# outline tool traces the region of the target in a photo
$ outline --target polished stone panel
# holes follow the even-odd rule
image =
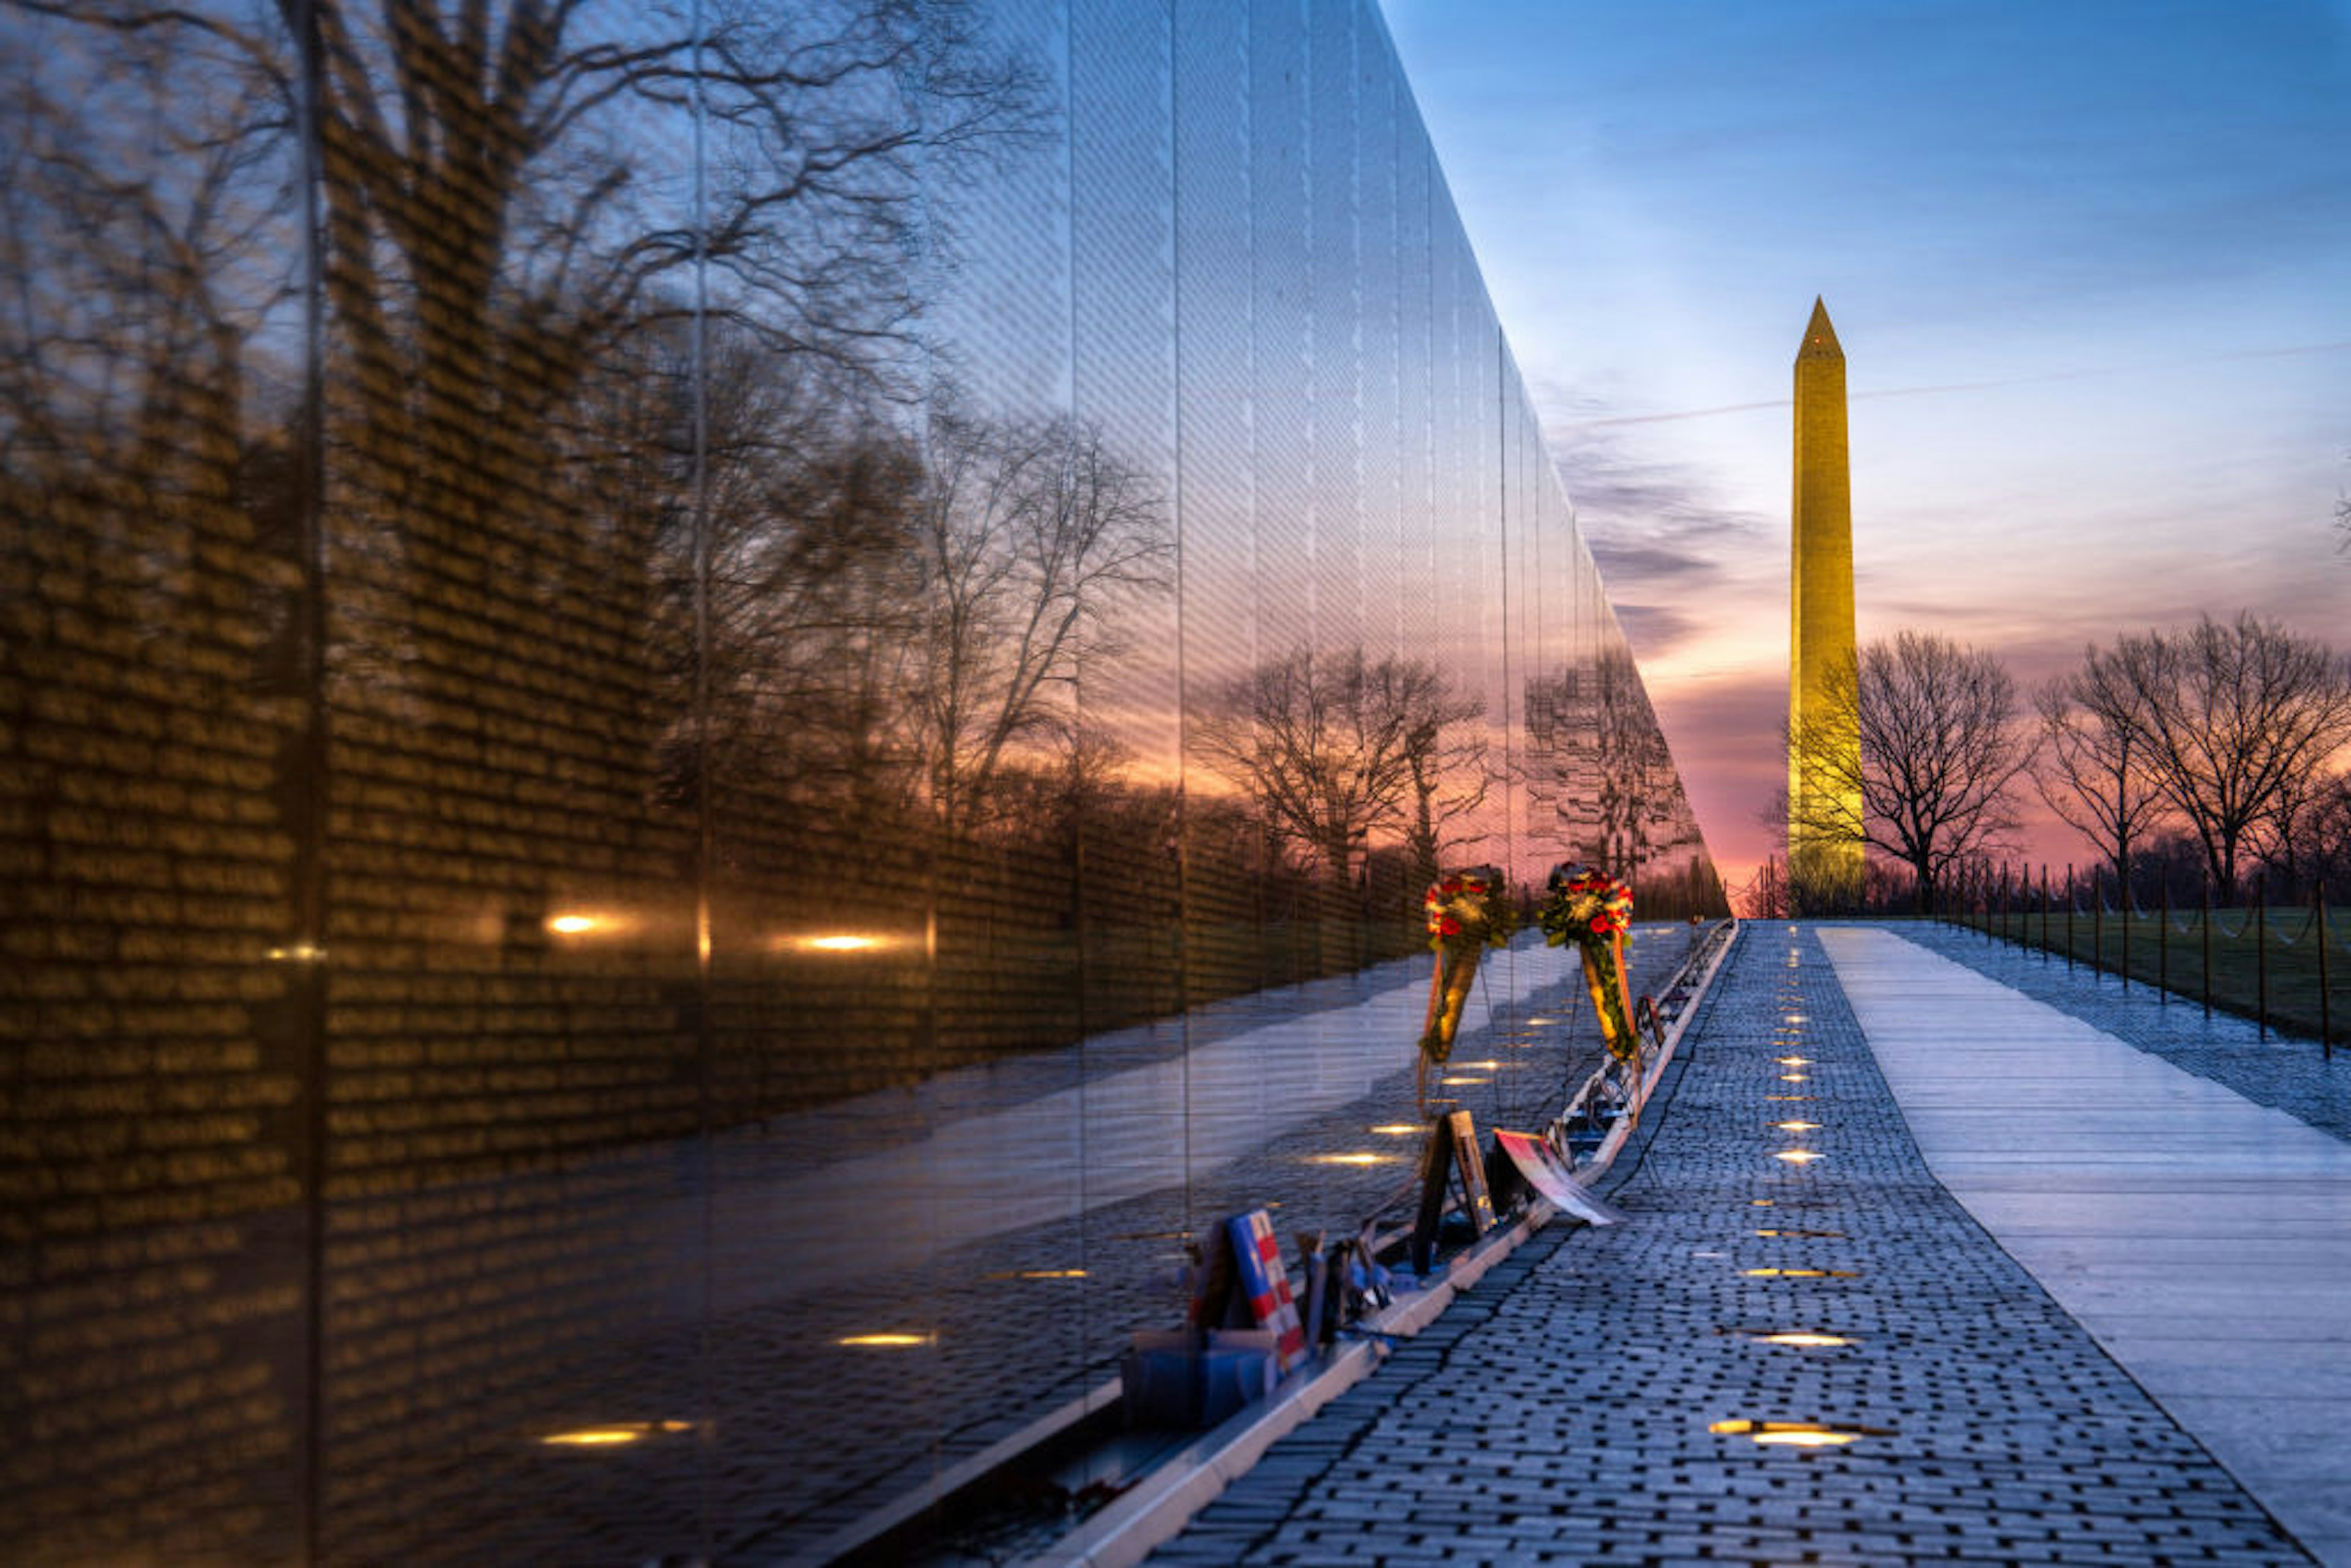
[[[1101,1384],[1133,1333],[1181,1322],[1180,1241],[1259,1201],[1357,1224],[1384,1168],[1317,1166],[1400,1113],[1427,965],[1421,894],[1440,868],[1490,862],[1531,888],[1558,860],[1593,859],[1635,881],[1667,948],[1722,892],[1376,10],[1367,0],[519,5],[198,0],[124,18],[91,6],[0,5],[0,80],[14,109],[0,228],[0,1558],[11,1563],[640,1561],[799,1552]],[[1539,1125],[1565,1092],[1566,1030],[1458,1090],[1481,1111]],[[1558,957],[1535,946],[1489,962],[1497,1019],[1548,984]]]

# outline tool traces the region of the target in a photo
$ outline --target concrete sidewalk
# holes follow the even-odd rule
[[[1169,1563],[2123,1563],[2339,1562],[2345,1442],[2319,1416],[2339,1379],[2309,1375],[2250,1426],[2294,1468],[2265,1468],[2232,1433],[2243,1368],[2303,1367],[2351,1334],[2351,1302],[2310,1260],[2351,1235],[2351,1200],[2327,1184],[2344,1145],[2258,1107],[2241,1133],[2226,1093],[1880,929],[1754,925],[1747,932],[1689,1040],[1647,1147],[1613,1190],[1626,1226],[1541,1235],[1381,1371],[1281,1444],[1154,1558]],[[2280,1224],[2249,1227],[2227,1263],[2259,1310],[2201,1297],[2137,1311],[2134,1292],[2177,1271],[2193,1293],[2215,1283],[2140,1230],[2151,1190],[2184,1205],[2240,1136],[2287,1164],[2220,1183]],[[2030,1062],[1925,1075],[1934,1060],[1985,1036],[2029,1051]],[[2164,1345],[2147,1386],[2099,1340],[2126,1329]],[[2097,1173],[2126,1202],[2111,1229],[2088,1227],[2083,1205]],[[2179,1234],[2216,1247],[2233,1223],[2180,1211]],[[2045,1155],[2067,1186],[2035,1181],[2033,1157]],[[2060,1069],[2098,1073],[2069,1088]]]

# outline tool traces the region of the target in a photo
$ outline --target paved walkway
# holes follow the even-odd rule
[[[1848,998],[1936,1178],[2316,1557],[2351,1564],[2351,1145],[1883,931],[1834,930],[1822,936]],[[2272,1053],[2317,1061],[2306,1048]]]
[[[1170,1563],[2120,1563],[2351,1562],[2339,1530],[2351,1469],[2341,1354],[2351,1331],[2351,1296],[2314,1261],[2351,1242],[2351,1149],[2281,1113],[2257,1107],[1882,930],[1757,925],[1723,974],[1637,1157],[1623,1161],[1611,1196],[1631,1222],[1608,1230],[1547,1230],[1367,1381],[1281,1443],[1154,1559]],[[1956,1052],[2029,1049],[2025,1058],[1952,1071]],[[2277,1364],[2305,1371],[2278,1396]],[[2252,1306],[2220,1295],[2220,1270]]]

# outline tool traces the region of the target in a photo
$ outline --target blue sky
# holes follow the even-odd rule
[[[2043,679],[2119,632],[2252,608],[2351,648],[2351,557],[2336,553],[2333,512],[2351,474],[2351,0],[2055,0],[1833,3],[1823,0],[1379,0],[1568,486],[1643,664],[1714,851],[1736,878],[1764,853],[1785,690],[1790,366],[1814,295],[1824,297],[1850,361],[1858,622],[1865,639],[1919,627],[2002,651],[2022,681]],[[2052,825],[2031,846],[2062,862],[2082,846]]]

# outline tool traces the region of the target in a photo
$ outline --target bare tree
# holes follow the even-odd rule
[[[2033,695],[2042,742],[2031,771],[2033,784],[2043,801],[2115,866],[2118,888],[2128,890],[2133,847],[2168,809],[2156,785],[2132,710],[2136,700],[2130,680],[2114,655],[2085,648],[2083,667],[2038,687]]]
[[[2014,786],[2031,762],[2034,742],[2020,718],[2014,683],[1994,656],[1938,634],[1903,631],[1890,643],[1874,642],[1831,677],[1816,720],[1831,733],[1860,734],[1859,758],[1825,741],[1807,748],[1825,771],[1811,818],[1790,825],[1819,834],[1858,838],[1909,868],[1917,908],[1928,909],[1945,873],[1958,863],[1995,850],[2016,825]]]
[[[64,367],[9,402],[54,416],[71,406],[91,361],[71,339],[103,340],[140,318],[188,425],[210,433],[249,414],[227,358],[300,271],[301,188],[315,192],[324,316],[330,517],[344,576],[371,580],[371,612],[343,628],[376,688],[398,682],[424,705],[461,715],[474,692],[429,645],[451,627],[448,583],[472,580],[486,552],[517,598],[626,605],[645,585],[615,579],[642,559],[658,524],[613,508],[611,434],[580,417],[604,401],[593,384],[659,363],[679,322],[730,327],[844,384],[913,394],[925,292],[954,257],[954,193],[1041,125],[1040,77],[1023,56],[991,40],[976,8],[941,0],[814,0],[780,7],[742,0],[598,7],[549,0],[430,5],[398,0],[261,0],[234,8],[6,0],[53,60],[98,62],[79,120],[65,99],[19,106],[27,152],[9,172],[37,175],[8,216],[75,231],[10,237],[54,297],[85,303],[31,313],[48,340],[12,364]],[[149,126],[137,178],[116,177],[88,123],[120,115],[125,75],[153,78],[203,106]],[[660,513],[690,502],[683,456],[660,464],[669,493],[634,487]],[[133,264],[121,288],[91,290],[61,258],[89,273],[117,249]]]
[[[2287,868],[2295,877],[2338,889],[2351,883],[2351,769],[2344,769],[2320,780],[2304,794],[2283,835]]]
[[[844,821],[865,819],[914,794],[919,754],[904,711],[924,629],[918,524],[925,476],[918,449],[884,430],[820,434],[802,429],[798,440],[755,464],[749,451],[737,450],[710,509],[708,767],[714,788],[732,787],[741,800],[779,799],[794,810],[818,809]],[[671,620],[687,622],[692,602],[683,551],[664,556],[677,568],[664,600]],[[714,430],[727,431],[742,410],[732,397],[712,399]],[[665,641],[689,660],[695,645],[688,622]]]
[[[1482,835],[1450,831],[1455,823],[1468,823],[1487,800],[1492,781],[1487,735],[1471,722],[1484,717],[1484,701],[1457,688],[1431,665],[1409,662],[1400,667],[1390,695],[1408,718],[1404,745],[1410,786],[1410,819],[1405,839],[1413,879],[1424,885],[1436,881],[1447,852]]]
[[[292,195],[298,169],[277,78],[242,52],[202,33],[92,32],[62,16],[10,6],[0,17],[0,78],[17,89],[0,110],[0,276],[8,281],[0,319],[0,534],[56,528],[66,517],[110,564],[109,593],[138,596],[137,618],[169,627],[183,600],[263,625],[282,618],[281,596],[224,568],[223,557],[253,521],[236,517],[263,447],[255,411],[282,407],[298,373],[283,362],[284,332],[272,329],[299,276],[299,234]],[[264,549],[284,544],[262,528]]]
[[[943,393],[923,436],[902,432],[872,405],[846,414],[794,375],[790,360],[751,335],[719,333],[707,350],[702,413],[711,455],[706,508],[709,538],[708,765],[741,797],[872,818],[892,803],[927,808],[936,824],[959,833],[985,823],[998,782],[1033,794],[1035,775],[1073,767],[1089,781],[1115,769],[1117,747],[1078,726],[1074,684],[1123,651],[1120,609],[1166,586],[1172,549],[1164,505],[1149,476],[1110,450],[1097,429],[1062,418],[998,422],[961,412]],[[679,677],[692,669],[690,559],[674,544],[657,552],[668,568],[661,606]],[[691,772],[694,733],[682,721],[672,730],[673,778]]]
[[[2351,770],[2338,769],[2332,773],[2304,775],[2288,789],[2273,820],[2261,831],[2259,852],[2265,865],[2299,888],[2339,880],[2351,867]]]
[[[1791,894],[1784,859],[1775,854],[1767,856],[1755,873],[1737,893],[1733,901],[1740,915],[1750,919],[1782,919],[1792,913]],[[1780,814],[1780,821],[1784,824],[1784,807]]]
[[[1166,587],[1173,551],[1163,499],[1146,474],[1109,450],[1099,428],[1065,418],[1004,423],[985,422],[944,404],[931,414],[924,489],[914,525],[922,622],[910,702],[932,809],[951,831],[975,823],[1011,747],[1041,740],[1072,741],[1070,704],[1054,702],[1052,687],[1074,683],[1081,668],[1123,651],[1113,612],[1122,604]]]
[[[1326,653],[1302,646],[1214,687],[1188,716],[1191,746],[1207,766],[1238,786],[1257,803],[1275,834],[1312,852],[1343,882],[1373,832],[1404,822],[1415,855],[1430,864],[1441,851],[1440,826],[1483,799],[1487,786],[1481,748],[1457,727],[1482,716],[1484,705],[1426,663],[1391,657],[1374,662],[1359,645]]]
[[[2340,495],[2335,510],[2335,527],[2344,536],[2336,544],[2337,553],[2351,556],[2351,495]]]
[[[1596,662],[1597,726],[1596,776],[1592,783],[1598,819],[1600,863],[1630,884],[1635,883],[1656,843],[1655,831],[1671,822],[1678,798],[1672,761],[1662,731],[1629,648],[1620,643],[1605,651]]]
[[[2351,666],[2325,645],[2246,611],[2227,626],[2202,617],[2195,627],[2121,637],[2109,656],[2130,692],[2129,724],[2160,793],[2187,822],[2203,848],[2209,871],[2219,888],[2234,890],[2242,856],[2282,830],[2299,791],[2351,738]]]

